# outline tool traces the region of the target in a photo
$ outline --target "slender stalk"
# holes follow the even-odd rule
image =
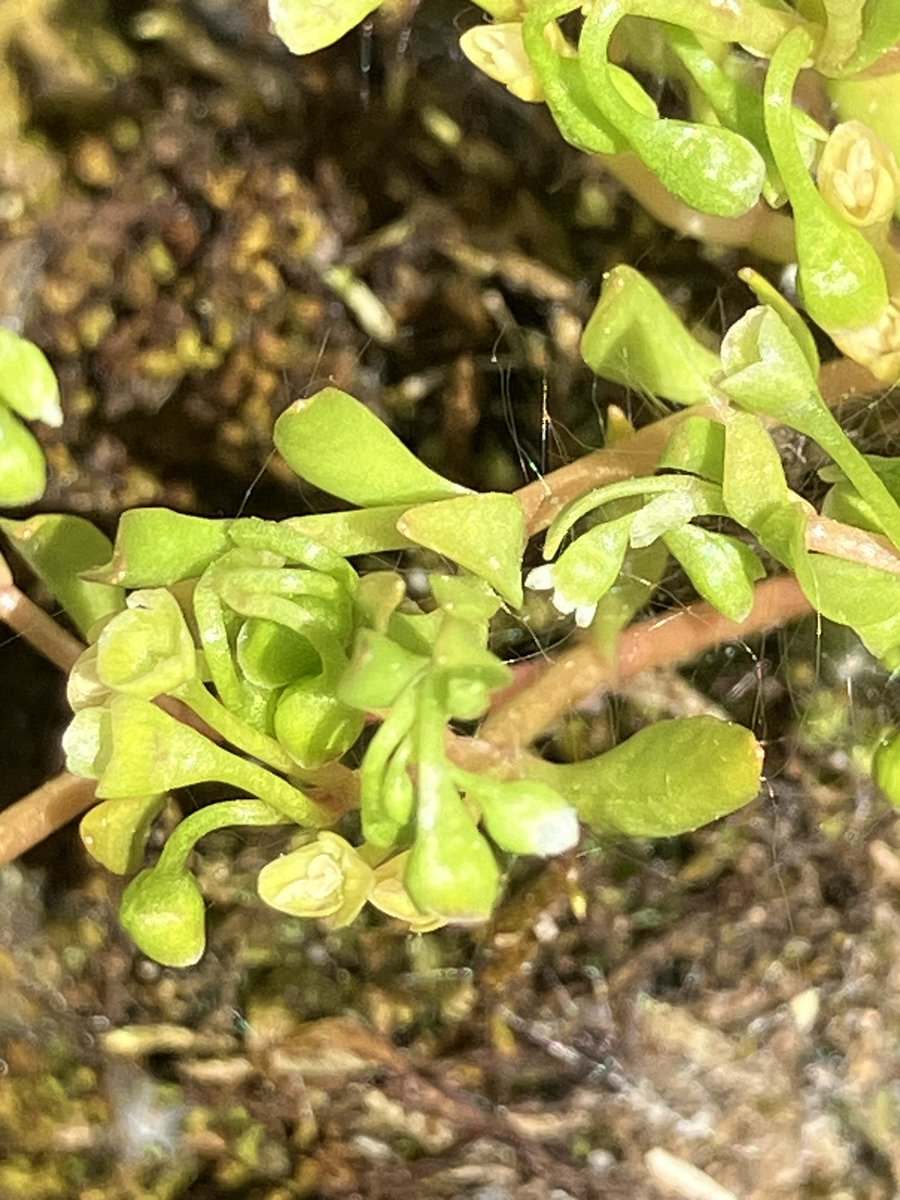
[[[96,781],[79,777],[64,771],[10,806],[0,814],[0,867],[7,865],[92,806],[95,802]]]

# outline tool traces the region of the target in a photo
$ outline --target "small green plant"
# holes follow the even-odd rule
[[[258,895],[278,911],[346,926],[369,904],[417,931],[489,918],[514,855],[563,855],[590,829],[596,836],[670,836],[731,813],[758,794],[763,751],[748,729],[704,716],[661,721],[597,758],[551,763],[533,748],[537,736],[604,679],[614,685],[625,645],[673,559],[693,583],[714,641],[811,611],[852,628],[889,671],[900,667],[900,460],[860,454],[822,398],[817,346],[797,310],[760,274],[742,273],[759,302],[729,329],[716,352],[711,336],[689,333],[650,281],[623,265],[609,274],[581,346],[592,371],[683,407],[658,423],[515,494],[471,492],[422,464],[364,405],[334,387],[291,405],[275,422],[274,445],[295,474],[353,507],[321,515],[210,520],[152,508],[124,513],[113,544],[81,518],[53,514],[0,522],[2,530],[68,612],[88,643],[70,671],[69,698],[75,714],[64,739],[69,771],[95,782],[99,803],[82,821],[90,853],[111,870],[132,875],[143,862],[149,830],[170,790],[216,780],[249,797],[203,807],[176,826],[155,865],[136,874],[124,892],[121,921],[144,952],[173,967],[196,963],[205,945],[203,897],[189,865],[196,840],[222,826],[284,825],[286,850],[259,872]],[[827,132],[793,103],[798,72],[811,62],[826,88],[869,67],[900,36],[900,10],[891,3],[801,5],[625,0],[587,6],[577,43],[557,23],[577,8],[570,0],[484,0],[496,22],[463,35],[465,54],[524,100],[545,101],[564,138],[613,164],[639,161],[676,200],[728,223],[791,203],[803,307],[843,352],[887,382],[900,374],[893,295],[898,272],[888,230],[897,202],[897,170],[890,147],[852,119]],[[583,632],[584,642],[528,680],[492,652],[491,629],[499,612],[519,613],[541,592]],[[293,4],[272,2],[272,19],[289,46],[305,53],[334,39],[377,7],[374,3]],[[621,62],[641,55],[632,17],[643,17],[689,99],[690,119],[663,116]],[[772,434],[784,425],[814,442],[831,463],[821,474],[830,487],[820,511],[790,488]],[[356,569],[391,551],[428,565],[426,584],[411,595],[402,570]],[[898,802],[898,742],[887,740],[876,759],[877,781]],[[542,565],[523,570],[527,543],[545,529]],[[754,88],[748,56],[769,60],[763,91]],[[760,600],[775,588],[782,600],[773,615]],[[691,651],[691,639],[666,651],[669,662]]]

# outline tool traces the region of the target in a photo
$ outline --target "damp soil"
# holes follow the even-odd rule
[[[374,919],[337,934],[274,914],[254,902],[254,874],[277,847],[271,834],[210,837],[199,870],[209,906],[209,953],[190,972],[164,970],[137,955],[115,920],[121,882],[92,865],[70,828],[0,873],[0,1198],[42,1200],[191,1197],[542,1200],[707,1196],[714,1200],[889,1200],[900,1192],[900,822],[861,771],[859,750],[900,707],[900,697],[843,632],[808,624],[751,645],[725,647],[681,675],[650,677],[557,730],[557,749],[603,744],[616,730],[702,703],[753,726],[768,748],[764,796],[718,826],[670,841],[591,844],[543,869],[519,867],[489,928],[409,939]],[[124,507],[159,503],[210,516],[249,512],[272,517],[325,509],[329,499],[301,487],[271,454],[272,419],[292,400],[330,381],[364,399],[433,465],[473,487],[512,488],[598,444],[610,403],[645,421],[653,409],[642,397],[594,381],[579,360],[578,339],[605,270],[627,261],[646,271],[685,315],[720,331],[749,303],[733,276],[748,256],[677,238],[649,219],[586,159],[562,145],[542,110],[512,100],[461,61],[449,32],[478,20],[474,7],[424,0],[309,61],[291,58],[271,36],[259,0],[37,2],[1,23],[0,319],[41,344],[59,373],[67,413],[62,430],[42,432],[52,472],[44,509],[81,512],[110,532]],[[1,640],[0,802],[8,803],[58,770],[66,705],[60,679],[19,642]],[[687,1163],[708,1178],[678,1183]]]

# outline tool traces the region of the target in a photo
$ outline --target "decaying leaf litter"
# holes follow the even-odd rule
[[[706,1173],[711,1195],[891,1197],[900,1185],[899,823],[856,773],[852,751],[897,699],[874,694],[860,651],[832,630],[799,629],[759,645],[723,649],[683,677],[655,677],[558,731],[558,750],[605,747],[614,730],[710,704],[751,724],[769,744],[768,796],[717,828],[669,842],[598,847],[510,881],[509,900],[489,930],[405,942],[383,925],[329,935],[255,907],[250,880],[267,854],[266,836],[222,835],[204,854],[204,890],[212,899],[212,954],[189,973],[164,972],[134,954],[114,921],[116,882],[91,867],[69,832],[2,874],[0,1194],[15,1196],[337,1196],[610,1197],[672,1195],[687,1163]],[[291,399],[329,380],[369,401],[438,468],[477,486],[510,487],[600,441],[600,418],[611,399],[639,418],[643,398],[595,385],[578,360],[578,337],[604,269],[635,261],[699,318],[721,309],[723,328],[741,308],[733,252],[704,252],[658,228],[560,145],[539,119],[473,79],[425,8],[312,60],[292,60],[267,33],[264,5],[208,0],[182,5],[78,6],[48,0],[22,18],[6,15],[0,273],[3,317],[50,353],[67,402],[67,423],[46,438],[54,480],[45,502],[110,524],[124,506],[161,502],[202,513],[310,511],[323,499],[296,493],[270,456],[272,419]],[[4,679],[16,679],[1,737],[9,800],[56,769],[65,701],[24,646],[2,645]],[[869,435],[890,433],[889,403]],[[535,651],[511,629],[510,653]],[[811,470],[796,446],[797,474]]]

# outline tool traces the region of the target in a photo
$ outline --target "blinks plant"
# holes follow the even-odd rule
[[[548,762],[533,743],[601,679],[612,686],[658,634],[637,622],[674,559],[694,585],[712,640],[767,627],[809,610],[851,628],[888,671],[900,668],[900,460],[860,453],[829,410],[817,345],[796,307],[761,274],[741,273],[759,302],[720,341],[688,331],[651,283],[626,264],[609,273],[581,346],[593,372],[671,402],[672,414],[513,494],[473,492],[427,468],[358,400],[333,387],[294,403],[275,421],[274,446],[295,474],[351,506],[342,511],[270,521],[252,517],[211,520],[153,508],[124,513],[113,544],[81,517],[45,514],[0,523],[8,539],[65,608],[87,643],[70,670],[68,694],[74,715],[64,739],[69,771],[94,783],[98,800],[80,826],[87,849],[108,869],[132,877],[122,897],[121,922],[142,950],[166,965],[189,966],[204,953],[205,901],[190,864],[199,838],[225,826],[284,826],[283,851],[258,874],[259,897],[277,911],[345,927],[369,904],[416,932],[489,918],[514,855],[555,856],[575,849],[586,827],[595,837],[676,835],[732,812],[758,795],[763,751],[750,730],[706,716],[661,721],[594,759]],[[797,254],[799,303],[875,388],[900,376],[897,257],[890,237],[899,177],[889,138],[861,124],[852,85],[894,87],[895,75],[879,74],[900,34],[900,10],[892,3],[681,3],[677,0],[607,0],[587,5],[571,24],[572,0],[484,0],[493,21],[462,36],[465,55],[523,100],[546,104],[563,137],[642,189],[653,179],[673,220],[686,205],[730,238]],[[534,670],[516,670],[491,648],[498,613],[521,614],[540,592],[581,632],[582,642]],[[274,25],[294,51],[310,52],[339,36],[378,5],[271,1]],[[210,781],[242,794],[197,810],[175,826],[155,864],[142,870],[149,831],[171,790]],[[811,439],[828,460],[820,509],[791,489],[773,435],[780,425]],[[650,54],[684,94],[687,115],[664,116],[624,63],[644,66]],[[795,103],[798,75],[810,66],[814,86],[848,118],[829,129]],[[875,777],[891,798],[900,802],[900,741],[887,735],[875,758]],[[426,566],[413,588],[402,570],[362,569],[387,553]],[[541,566],[522,569],[528,543],[544,531]],[[688,640],[662,660],[671,661],[698,643]]]

